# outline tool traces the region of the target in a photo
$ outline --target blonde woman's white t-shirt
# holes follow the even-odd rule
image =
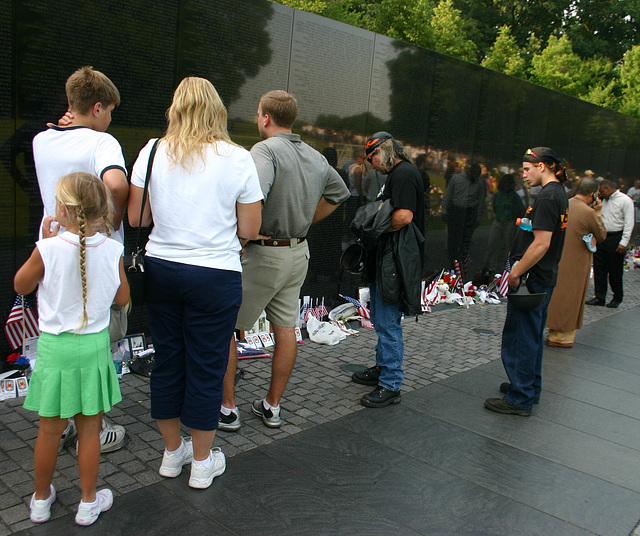
[[[88,323],[84,329],[77,331],[82,321],[83,305],[79,253],[79,236],[69,232],[65,232],[60,235],[40,240],[36,244],[45,266],[44,278],[38,284],[38,299],[39,325],[41,332],[57,335],[64,332],[97,333],[108,327],[110,316],[110,308],[120,284],[119,264],[123,251],[123,246],[117,241],[99,233],[86,238],[86,261],[87,305]]]
[[[180,165],[171,166],[165,148],[165,141],[160,141],[152,167],[149,189],[149,200],[154,224],[146,248],[146,255],[164,260],[205,267],[236,271],[242,271],[239,254],[241,247],[237,234],[236,203],[248,204],[260,201],[263,197],[255,164],[249,152],[243,148],[222,141],[207,147],[204,161],[196,159],[192,169],[186,169]],[[130,183],[143,189],[151,148],[155,139],[151,139],[140,152],[133,168]]]

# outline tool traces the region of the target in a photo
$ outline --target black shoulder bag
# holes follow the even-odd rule
[[[145,277],[144,256],[145,250],[144,246],[140,244],[142,225],[138,227],[135,250],[131,254],[130,259],[126,259],[124,263],[128,264],[127,273],[127,277],[130,288],[130,294],[133,306],[144,303],[145,287]],[[140,213],[140,222],[141,224],[147,197],[149,184],[153,162],[158,144],[160,140],[160,138],[154,142],[151,150],[147,169],[143,194]]]

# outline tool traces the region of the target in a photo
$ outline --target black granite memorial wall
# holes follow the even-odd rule
[[[64,80],[78,67],[89,64],[108,75],[120,89],[123,104],[114,112],[110,131],[121,143],[129,170],[145,141],[162,133],[173,90],[185,75],[205,76],[215,84],[229,110],[229,129],[234,140],[248,148],[260,140],[253,120],[260,95],[270,89],[287,89],[299,99],[299,117],[294,130],[319,151],[333,145],[338,152],[338,168],[348,163],[369,134],[381,129],[388,130],[407,146],[412,157],[425,156],[431,181],[431,212],[426,233],[426,269],[429,273],[449,266],[440,201],[445,189],[444,173],[450,160],[458,160],[464,166],[483,162],[496,180],[506,171],[518,172],[523,152],[530,146],[551,145],[579,172],[591,167],[598,175],[629,179],[636,178],[640,161],[640,121],[462,61],[334,21],[262,0],[164,0],[154,3],[132,0],[125,2],[12,0],[0,3],[0,46],[5,59],[0,63],[0,248],[5,262],[0,263],[0,311],[8,312],[14,298],[12,276],[31,252],[43,211],[32,160],[31,139],[50,121],[55,121],[65,112]],[[303,294],[323,298],[330,305],[339,301],[338,292],[352,294],[359,283],[358,277],[340,273],[338,260],[344,245],[350,241],[346,209],[342,208],[310,231],[312,259]],[[483,218],[472,238],[470,275],[482,269],[492,215],[488,193]],[[145,328],[144,309],[137,306],[131,318],[131,331]],[[131,248],[134,234],[127,226],[127,249]]]

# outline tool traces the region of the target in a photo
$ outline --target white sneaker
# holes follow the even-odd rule
[[[67,427],[65,429],[61,437],[59,445],[59,453],[62,452],[63,448],[67,445],[71,443],[71,441],[75,438],[76,434],[76,428],[75,423],[73,419],[68,419]]]
[[[191,463],[193,458],[193,447],[191,438],[187,439],[183,439],[183,447],[181,455],[179,456],[172,452],[169,452],[165,449],[161,466],[158,473],[162,476],[172,478],[176,477],[181,473],[183,465]]]
[[[35,492],[32,496],[30,503],[30,518],[33,523],[43,523],[49,520],[51,516],[51,507],[56,498],[56,492],[52,484],[50,487],[50,495],[47,499],[41,500],[35,499]]]
[[[114,425],[109,423],[103,419],[101,432],[100,433],[100,437],[101,453],[109,453],[118,450],[124,446],[125,437],[126,433],[124,427],[120,425]],[[76,437],[75,445],[77,452],[78,446],[78,441]]]
[[[104,489],[96,492],[96,503],[92,506],[81,501],[78,507],[78,511],[75,520],[76,524],[83,526],[87,526],[93,524],[101,513],[110,509],[113,503],[113,495],[110,489]]]
[[[189,481],[189,486],[193,488],[202,489],[208,488],[211,484],[214,478],[223,474],[226,468],[226,462],[225,457],[220,448],[216,447],[211,450],[211,455],[212,460],[211,464],[208,468],[202,464],[196,463],[192,463],[191,469],[191,473]]]

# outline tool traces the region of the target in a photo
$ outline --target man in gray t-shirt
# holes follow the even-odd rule
[[[307,274],[309,252],[306,236],[311,225],[329,216],[350,194],[342,178],[320,153],[302,141],[291,129],[297,115],[297,102],[293,96],[282,90],[274,90],[263,95],[258,106],[257,119],[259,133],[263,139],[251,149],[265,198],[259,239],[246,244],[242,257],[243,273],[243,299],[236,324],[236,329],[250,330],[264,309],[275,337],[275,348],[272,363],[272,373],[269,391],[264,399],[254,401],[252,410],[269,428],[281,427],[280,401],[295,363],[297,348],[295,333],[300,289]],[[235,402],[234,386],[237,360],[235,340],[231,339],[229,363],[225,377],[223,398],[218,429],[226,431],[237,431],[241,425]]]

